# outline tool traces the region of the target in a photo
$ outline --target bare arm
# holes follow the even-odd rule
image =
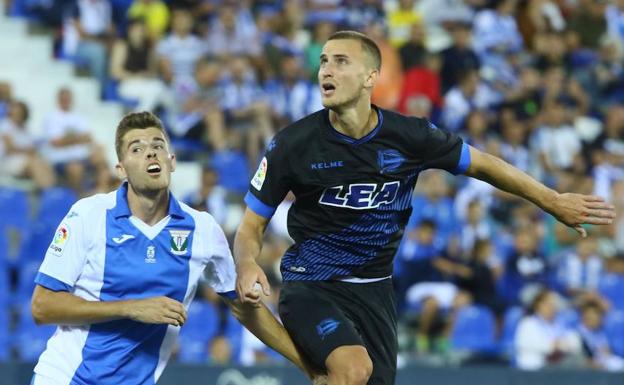
[[[569,193],[559,193],[549,188],[513,166],[498,158],[470,147],[471,162],[466,174],[486,182],[500,189],[528,200],[552,215],[561,222],[573,228],[583,236],[586,236],[586,231],[580,226],[584,224],[604,225],[611,224],[615,215],[613,206],[607,203],[600,197]]]
[[[265,295],[270,295],[270,288],[266,276],[260,267],[256,264],[256,259],[261,252],[263,234],[268,224],[268,220],[247,208],[236,234],[234,242],[234,255],[236,263],[237,277],[236,289],[241,302],[247,302],[259,304],[260,298],[260,293],[254,287],[256,283],[260,284]]]
[[[225,299],[235,317],[252,333],[265,344],[292,362],[298,367],[312,377],[313,375],[287,332],[265,305],[261,301],[259,307],[249,303],[243,303],[239,300],[233,300]]]
[[[53,291],[37,284],[34,291],[31,303],[31,309],[34,320],[38,324],[90,324],[122,319],[131,319],[139,322],[155,324],[168,324],[180,327],[186,320],[186,311],[180,302],[164,296],[135,300],[113,301],[88,301],[64,291]]]

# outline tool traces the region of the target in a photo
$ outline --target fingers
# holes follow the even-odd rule
[[[586,216],[590,217],[601,218],[605,218],[610,219],[615,218],[615,212],[611,210],[604,209],[590,209],[586,211]]]
[[[610,218],[606,218],[594,217],[586,216],[582,218],[582,223],[586,224],[599,225],[609,225],[613,223],[613,220]]]
[[[608,210],[612,211],[616,208],[611,204],[604,202],[585,202],[584,206],[589,209],[597,209]]]
[[[578,225],[576,226],[574,226],[574,230],[576,230],[583,238],[587,237],[587,233],[585,229],[582,226]]]
[[[259,273],[258,281],[260,284],[262,288],[262,290],[265,296],[269,296],[270,294],[270,286],[267,278],[263,271],[260,275]]]
[[[598,196],[590,195],[584,195],[583,198],[584,201],[589,202],[605,202],[604,198]]]

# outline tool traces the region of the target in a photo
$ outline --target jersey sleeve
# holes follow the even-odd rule
[[[281,202],[289,191],[288,178],[289,163],[286,158],[287,150],[283,142],[283,137],[277,137],[268,145],[264,156],[261,161],[257,170],[250,183],[249,191],[245,197],[245,202],[249,208],[257,214],[268,219],[272,217]]]
[[[85,263],[87,250],[83,221],[85,214],[79,212],[74,205],[58,226],[47,250],[42,264],[35,278],[35,283],[48,289],[55,291],[71,291],[75,283],[82,272]]]
[[[209,217],[208,237],[209,247],[209,254],[204,273],[204,281],[219,294],[232,299],[236,298],[235,286],[236,278],[236,271],[233,257],[230,250],[228,242],[221,228],[212,217]]]
[[[461,174],[466,172],[470,165],[470,155],[469,146],[457,135],[448,131],[439,128],[432,123],[426,120],[420,120],[419,124],[424,125],[424,140],[419,146],[423,153],[423,169],[427,169],[434,168],[446,170],[455,174]]]

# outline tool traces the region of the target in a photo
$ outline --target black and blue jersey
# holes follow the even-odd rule
[[[354,139],[342,134],[332,127],[327,109],[316,112],[288,126],[278,133],[269,145],[258,169],[252,180],[245,201],[250,209],[269,219],[288,192],[292,190],[296,199],[288,214],[288,230],[295,243],[284,255],[281,266],[283,280],[329,280],[347,277],[372,278],[386,277],[392,275],[392,262],[411,211],[411,198],[419,172],[429,168],[437,168],[459,173],[466,171],[470,163],[469,149],[458,136],[438,128],[425,119],[410,117],[375,107],[378,114],[378,126],[365,137]]]

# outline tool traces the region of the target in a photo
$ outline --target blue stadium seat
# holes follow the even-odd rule
[[[179,361],[185,363],[197,363],[206,362],[208,358],[208,351],[209,341],[218,333],[219,323],[219,316],[218,311],[214,305],[208,302],[201,300],[194,300],[190,307],[188,313],[187,321],[181,329],[179,337],[179,344],[180,348],[179,355]]]
[[[504,315],[503,322],[503,326],[501,338],[501,349],[503,353],[510,357],[513,357],[514,343],[515,333],[518,325],[524,314],[524,309],[519,306],[515,306],[508,308]]]
[[[11,339],[9,331],[10,325],[10,320],[9,307],[4,305],[4,302],[0,306],[0,361],[5,362],[10,359],[11,349]]]
[[[0,188],[0,214],[0,226],[12,226],[23,229],[27,227],[30,212],[29,207],[28,196],[26,192],[22,190],[10,188]]]
[[[495,352],[497,348],[495,338],[495,319],[493,313],[486,307],[478,305],[472,305],[461,309],[458,313],[451,332],[451,346],[453,350],[487,354]]]
[[[59,187],[54,187],[43,190],[40,199],[40,206],[34,222],[50,224],[55,227],[55,228],[68,212],[71,207],[76,201],[78,198],[75,192],[69,188]]]
[[[36,362],[42,352],[45,350],[47,341],[55,332],[57,326],[49,325],[36,325],[32,317],[30,307],[30,302],[25,302],[20,308],[19,317],[13,341],[13,345],[19,359],[25,362]]]
[[[606,315],[604,322],[604,326],[611,349],[614,353],[624,358],[624,311],[613,310]]]
[[[34,222],[27,233],[17,261],[18,266],[34,261],[41,263],[43,259],[48,247],[54,236],[57,224],[41,222]]]
[[[30,261],[20,265],[18,273],[18,281],[16,290],[11,297],[12,306],[18,307],[25,303],[29,303],[33,293],[35,286],[34,280],[41,264],[41,261]]]
[[[600,281],[598,289],[599,293],[610,301],[613,307],[618,310],[624,311],[624,276],[617,274],[606,274]]]
[[[241,351],[242,340],[243,332],[243,327],[238,320],[234,317],[232,313],[228,311],[227,323],[225,331],[225,335],[229,341],[232,347],[232,360],[238,363]]]

